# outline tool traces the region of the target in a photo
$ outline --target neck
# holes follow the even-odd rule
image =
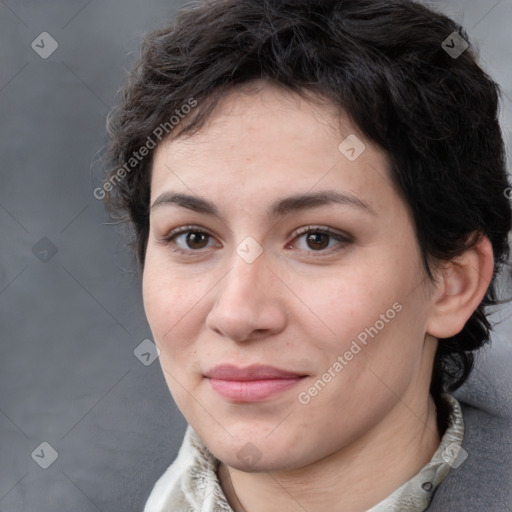
[[[226,497],[235,512],[289,512],[299,510],[318,511],[333,510],[332,503],[339,504],[339,511],[363,512],[377,504],[421,470],[430,460],[440,444],[440,437],[437,426],[435,403],[428,394],[422,402],[407,404],[401,400],[379,425],[339,451],[306,467],[285,471],[250,473],[220,464],[219,469],[219,478]]]

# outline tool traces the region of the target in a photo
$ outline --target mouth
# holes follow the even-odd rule
[[[265,400],[288,390],[296,385],[304,379],[307,375],[297,373],[269,366],[257,366],[255,365],[243,368],[232,365],[220,365],[207,372],[204,376],[208,379],[213,390],[223,397],[231,401],[238,402],[253,402]]]

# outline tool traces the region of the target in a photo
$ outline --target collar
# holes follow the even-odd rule
[[[156,483],[145,505],[144,512],[167,512],[171,510],[186,510],[190,512],[233,512],[224,494],[217,475],[219,461],[206,447],[189,424],[186,430],[181,448],[176,459]],[[468,457],[462,446],[464,434],[464,425],[460,403],[452,396],[444,393],[443,397],[451,407],[447,429],[442,437],[440,445],[430,461],[414,476],[394,491],[386,498],[366,512],[399,512],[405,510],[409,512],[423,512],[428,508],[436,489],[445,478],[452,467],[456,468]]]

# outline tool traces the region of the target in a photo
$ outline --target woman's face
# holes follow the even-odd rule
[[[352,442],[411,412],[427,396],[436,340],[426,333],[430,311],[429,295],[409,211],[392,186],[386,154],[366,140],[349,121],[291,94],[265,84],[258,92],[250,94],[239,91],[230,93],[209,123],[189,139],[177,139],[160,144],[155,153],[151,186],[150,232],[143,276],[143,296],[146,315],[160,353],[160,361],[167,384],[180,410],[214,455],[230,466],[245,470],[276,470],[302,467],[348,447]]]

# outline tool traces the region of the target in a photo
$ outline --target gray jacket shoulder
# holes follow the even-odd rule
[[[458,468],[452,468],[446,478],[436,491],[427,512],[480,512],[484,510],[488,512],[512,512],[512,418],[497,416],[475,407],[461,401],[465,428],[465,434],[462,446],[467,453],[467,457]]]

